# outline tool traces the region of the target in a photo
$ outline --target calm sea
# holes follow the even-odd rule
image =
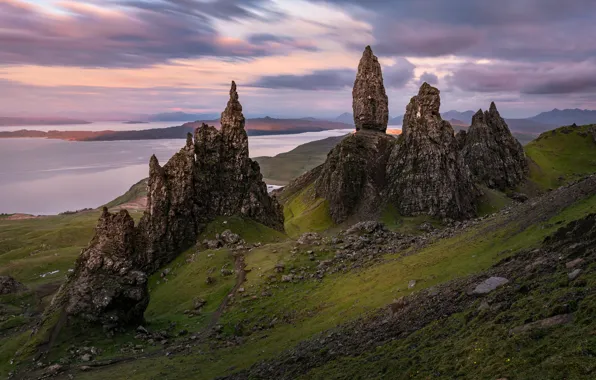
[[[162,165],[185,144],[183,139],[100,142],[77,142],[41,139],[0,139],[0,213],[56,214],[65,211],[99,206],[108,202],[127,191],[133,184],[148,176],[148,162],[151,155],[155,153]],[[312,132],[292,135],[262,136],[249,137],[250,156],[272,156],[292,149],[299,145],[328,137],[346,134],[351,130],[334,130],[321,132]],[[117,129],[124,130],[154,128],[182,124],[169,122],[144,124],[100,123],[77,126],[15,127],[2,127],[0,130],[19,129],[56,130],[90,130]]]

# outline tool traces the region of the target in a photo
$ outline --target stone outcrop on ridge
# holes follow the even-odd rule
[[[462,154],[465,162],[468,166],[475,181],[500,190],[511,189],[518,185],[525,177],[528,171],[528,166],[522,145],[515,139],[493,102],[485,113],[480,110],[473,116],[472,123],[467,133],[462,138]]]
[[[449,122],[442,120],[439,112],[440,104],[440,91],[425,82],[421,87],[417,96],[413,97],[407,107],[399,143],[392,153],[387,170],[390,181],[388,195],[390,201],[396,205],[400,214],[407,216],[424,214],[442,218],[461,219],[473,217],[476,213],[475,204],[479,193],[472,181],[469,172],[459,152],[459,147],[452,127]]]

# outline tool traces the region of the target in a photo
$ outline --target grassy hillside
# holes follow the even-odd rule
[[[145,178],[132,186],[126,193],[122,195],[105,205],[106,207],[111,208],[119,206],[129,202],[135,201],[136,200],[147,195],[147,188],[148,178]]]
[[[484,271],[520,250],[534,247],[562,224],[596,211],[596,195],[567,205],[555,205],[547,198],[535,205],[529,205],[513,215],[505,214],[489,219],[450,238],[439,240],[420,248],[383,256],[382,260],[357,270],[329,274],[320,280],[282,282],[274,269],[276,263],[283,262],[287,273],[316,273],[319,262],[334,256],[335,252],[324,245],[297,245],[290,241],[277,241],[252,250],[245,255],[246,268],[251,269],[243,286],[244,292],[236,294],[217,322],[221,326],[218,333],[205,340],[197,339],[189,348],[166,355],[167,348],[155,347],[134,339],[134,333],[123,336],[134,344],[158,352],[154,355],[142,355],[115,365],[96,368],[89,372],[81,372],[72,367],[77,378],[88,379],[114,378],[143,379],[159,376],[175,379],[191,378],[208,379],[230,373],[277,354],[316,334],[371,313],[395,299],[465,276]],[[488,365],[484,373],[491,375],[508,367],[507,357],[522,366],[524,358],[530,359],[527,349],[540,350],[539,341],[525,341],[524,351],[514,354],[501,348],[515,349],[516,339],[500,343],[509,327],[525,323],[526,313],[513,313],[500,323],[505,324],[498,330],[481,320],[469,321],[471,329],[460,329],[464,315],[455,314],[439,326],[431,326],[406,340],[398,340],[369,353],[382,361],[382,365],[371,372],[374,378],[382,377],[376,371],[386,368],[396,375],[401,361],[408,359],[407,366],[424,363],[427,356],[432,360],[421,374],[407,372],[414,378],[427,378],[429,369],[442,367],[444,371],[451,371],[461,358],[467,371],[474,370],[470,355]],[[214,307],[224,298],[233,284],[231,280],[216,274],[217,282],[211,287],[202,284],[206,268],[232,265],[231,252],[221,249],[217,251],[206,251],[190,259],[191,251],[171,265],[172,271],[167,282],[154,276],[151,303],[148,310],[148,327],[159,329],[176,323],[171,331],[174,336],[183,328],[201,335],[212,320]],[[367,362],[374,359],[367,356],[361,359],[342,358],[323,367],[312,374],[318,378],[348,378],[366,377]],[[195,296],[207,300],[208,308],[198,317],[189,318],[182,313]],[[121,337],[96,342],[92,340],[85,344],[104,347],[125,345]],[[542,305],[541,300],[556,299],[556,293],[538,292],[530,308]],[[471,378],[469,372],[443,372],[443,379],[459,373],[464,378]],[[567,357],[577,361],[583,351],[566,351]],[[444,340],[453,332],[461,335],[461,340]],[[415,289],[408,289],[408,282],[414,278],[417,282]],[[394,356],[400,352],[414,352],[417,356]],[[340,371],[343,366],[356,376],[352,377]],[[315,253],[316,261],[309,260],[309,249]],[[549,358],[538,356],[538,365]],[[113,355],[108,352],[99,359],[106,359]],[[572,330],[564,338],[572,338]],[[564,347],[576,347],[572,342]],[[178,346],[174,341],[168,347]],[[551,340],[561,336],[553,335]]]
[[[530,169],[530,179],[539,185],[542,189],[555,188],[595,171],[596,165],[596,143],[590,130],[596,128],[595,124],[578,127],[563,127],[544,133],[525,147],[526,154],[532,161]]]
[[[337,137],[331,137],[324,139],[303,144],[288,152],[279,154],[274,157],[256,157],[255,159],[260,165],[263,176],[268,183],[285,184],[291,180],[301,175],[324,162],[330,150],[346,136],[339,136]]]

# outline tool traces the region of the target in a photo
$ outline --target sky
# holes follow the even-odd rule
[[[526,117],[555,108],[596,109],[596,0],[327,0],[0,0],[0,116],[72,116],[95,119],[165,112],[219,113],[224,109],[231,80],[236,80],[245,114],[278,117],[332,117],[351,110],[351,91],[358,62],[366,45],[371,45],[382,66],[392,117],[404,114],[406,104],[425,80],[441,90],[442,111],[486,109],[492,100],[506,117]]]

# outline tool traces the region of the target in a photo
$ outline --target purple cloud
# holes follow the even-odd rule
[[[263,11],[264,1],[221,0],[208,3],[190,0],[173,0],[158,2],[130,1],[114,1],[107,3],[118,7],[96,8],[79,3],[69,2],[59,3],[66,14],[59,16],[45,12],[41,7],[30,5],[19,0],[0,3],[0,64],[11,65],[25,64],[97,67],[143,67],[178,59],[212,56],[232,59],[274,55],[298,49],[313,50],[312,44],[285,39],[274,46],[265,41],[245,41],[222,38],[212,25],[212,18],[239,19],[262,18],[272,13]]]
[[[315,90],[338,90],[352,88],[356,75],[356,71],[351,69],[330,69],[328,70],[319,70],[308,74],[298,75],[281,75],[263,76],[253,82],[246,86],[261,88],[280,89]],[[414,75],[414,65],[405,59],[401,58],[393,65],[383,67],[384,82],[386,87],[395,88],[402,88]]]
[[[426,82],[432,85],[436,85],[437,84],[439,80],[436,74],[425,72],[420,76],[420,84]]]

